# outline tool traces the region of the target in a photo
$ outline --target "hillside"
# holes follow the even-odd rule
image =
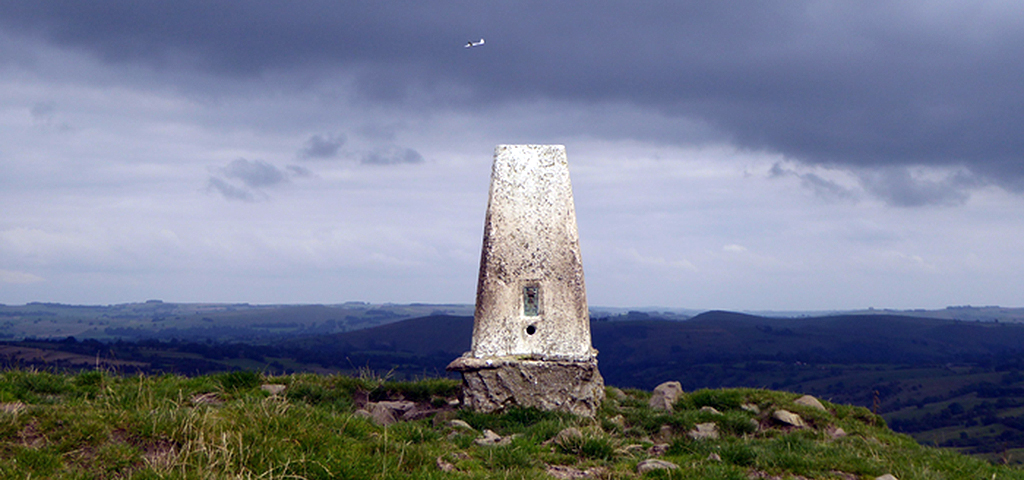
[[[628,315],[636,321],[592,321],[593,343],[599,351],[600,369],[608,385],[647,389],[667,380],[679,380],[686,390],[725,387],[767,388],[812,394],[832,401],[867,407],[884,416],[894,428],[928,444],[952,448],[992,460],[1024,461],[1024,374],[1024,325],[932,319],[879,314],[799,318],[772,318],[725,312],[707,312],[687,321],[665,321],[638,314]],[[279,374],[295,372],[356,372],[368,370],[397,379],[445,376],[444,366],[470,348],[471,317],[442,315],[410,319],[370,329],[259,343],[215,343],[172,340],[104,343],[93,340],[22,341],[0,346],[0,359],[9,367],[105,368],[121,372],[171,372],[192,375],[241,368]]]
[[[784,479],[872,479],[888,474],[902,480],[970,478],[1024,479],[1024,471],[921,445],[886,428],[884,421],[863,408],[824,402],[821,409],[796,401],[797,394],[751,389],[698,390],[681,396],[670,411],[651,409],[649,391],[608,389],[608,398],[595,419],[533,410],[515,410],[496,416],[457,409],[456,381],[387,382],[377,377],[298,375],[267,377],[247,371],[189,378],[170,375],[119,377],[96,371],[67,375],[13,370],[0,373],[0,478],[260,478],[275,479],[574,478]],[[653,464],[671,469],[642,473]],[[783,410],[801,417],[783,421]]]

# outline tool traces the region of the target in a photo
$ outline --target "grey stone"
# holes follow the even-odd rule
[[[649,406],[654,409],[671,411],[673,405],[679,398],[683,392],[681,385],[678,381],[668,381],[657,386],[654,390],[652,396],[649,401]]]
[[[740,404],[740,408],[751,413],[756,415],[761,413],[760,408],[756,404],[748,403]]]
[[[816,398],[810,395],[805,395],[795,400],[794,399],[794,404],[808,407],[823,411],[827,411],[823,404]]]
[[[264,384],[260,387],[262,391],[267,392],[272,395],[278,395],[284,391],[287,387],[286,385],[274,384]]]
[[[896,477],[891,474],[885,474],[883,475],[875,478],[875,480],[898,480],[897,477]]]
[[[384,401],[380,402],[371,402],[367,403],[366,408],[368,410],[373,421],[379,425],[386,426],[394,423],[406,413],[410,411],[415,407],[415,403],[407,401]]]
[[[722,460],[719,454],[715,453],[711,453],[706,459],[710,461],[721,462]]]
[[[653,441],[660,443],[671,443],[674,437],[674,429],[669,425],[662,425],[660,428],[658,433],[654,435]]]
[[[453,463],[448,462],[441,457],[436,457],[436,464],[439,470],[446,472],[452,472],[457,470]]]
[[[449,364],[448,370],[461,372],[463,378],[462,387],[463,401],[466,406],[481,412],[499,412],[515,406],[530,407],[551,411],[564,411],[583,416],[594,417],[604,397],[603,379],[598,371],[596,358],[588,362],[562,361],[523,360],[512,358],[475,359],[470,357],[462,357]]]
[[[655,457],[664,455],[668,450],[671,444],[665,443],[656,443],[647,450],[648,454]]]
[[[483,436],[474,440],[474,443],[481,446],[489,446],[506,444],[511,440],[503,437],[488,429],[483,431]]]
[[[807,426],[803,419],[798,415],[789,411],[780,409],[775,411],[772,416],[772,418],[784,424],[795,427],[802,428]]]
[[[546,468],[546,473],[555,478],[561,480],[583,479],[592,478],[607,478],[608,474],[607,469],[603,467],[592,467],[585,470],[581,470],[573,467],[558,465],[548,465]]]
[[[674,464],[674,463],[658,459],[647,459],[637,463],[637,471],[640,475],[650,471],[662,469],[669,469],[671,470],[678,469],[678,465]]]
[[[707,406],[703,406],[705,407],[701,407],[700,411],[702,412],[711,413],[717,415],[721,415],[721,412],[714,408],[715,407]]]
[[[831,439],[836,439],[841,438],[847,436],[847,434],[843,428],[835,426],[833,426],[827,429],[827,433]]]
[[[474,430],[473,427],[466,422],[462,420],[458,419],[454,419],[449,422],[449,426],[457,429]]]
[[[719,437],[718,429],[716,424],[712,422],[696,424],[695,428],[687,433],[689,437],[696,440],[715,439]]]

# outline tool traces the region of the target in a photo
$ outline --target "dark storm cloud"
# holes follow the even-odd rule
[[[309,138],[299,152],[299,157],[303,159],[328,159],[337,157],[340,149],[345,142],[345,136],[340,134],[336,135],[325,135],[315,134]]]
[[[1024,11],[1018,3],[852,2],[783,1],[779,2],[502,2],[220,2],[206,0],[169,2],[7,2],[0,4],[0,23],[5,29],[43,38],[54,44],[91,53],[106,62],[208,72],[226,78],[254,78],[266,72],[301,71],[326,78],[339,72],[352,76],[366,100],[432,108],[473,110],[484,104],[545,100],[586,103],[623,103],[705,123],[741,147],[779,152],[794,160],[852,168],[899,166],[965,166],[978,175],[1016,191],[1024,191],[1024,138],[1018,126],[1024,123]],[[669,143],[688,136],[628,123],[620,126],[627,136],[649,134]],[[904,191],[900,179],[884,172],[876,183],[881,192]],[[566,127],[565,134],[588,133],[586,121]],[[463,50],[464,42],[484,37],[486,45]],[[892,197],[913,205],[927,188],[909,197]]]
[[[413,164],[421,163],[425,160],[420,153],[413,149],[396,147],[389,147],[375,150],[367,153],[362,156],[361,163],[371,165],[382,165]]]
[[[884,200],[891,205],[905,207],[914,207],[928,205],[956,205],[964,203],[968,197],[967,189],[976,185],[977,181],[969,175],[958,173],[939,179],[925,179],[915,178],[908,169],[897,167],[885,167],[865,172],[862,176],[862,182],[866,189]]]

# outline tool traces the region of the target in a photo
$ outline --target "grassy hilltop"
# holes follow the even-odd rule
[[[638,478],[741,479],[759,478],[870,479],[889,473],[900,479],[1024,479],[1024,470],[992,464],[946,450],[922,447],[909,437],[891,432],[882,419],[863,408],[825,402],[825,411],[795,404],[796,394],[754,389],[700,390],[683,395],[671,413],[648,408],[649,391],[608,389],[609,396],[595,420],[536,410],[517,410],[498,415],[480,414],[458,409],[454,403],[459,387],[456,381],[435,378],[414,382],[391,382],[369,375],[358,377],[307,374],[270,377],[243,371],[190,378],[178,376],[119,376],[93,371],[70,375],[12,369],[0,374],[0,478],[304,478],[396,478]],[[679,468],[638,474],[638,464],[652,457],[674,463]],[[798,414],[808,426],[798,429],[773,420],[774,412],[784,409]],[[708,429],[713,423],[719,438],[693,439],[689,432]],[[404,415],[383,408],[398,405]],[[393,412],[398,421],[387,424]]]

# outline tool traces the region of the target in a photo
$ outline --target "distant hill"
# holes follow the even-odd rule
[[[747,382],[755,379],[709,380],[704,377],[694,378],[692,365],[746,362],[775,362],[807,364],[893,364],[912,365],[974,362],[988,357],[1013,355],[1024,351],[1024,326],[1003,323],[965,322],[890,315],[847,315],[794,319],[772,318],[712,310],[686,321],[643,320],[633,321],[595,321],[591,327],[594,347],[598,349],[601,371],[610,384],[648,389],[667,379],[681,380],[690,388]],[[323,358],[351,357],[356,356],[382,368],[387,359],[395,355],[423,357],[420,368],[442,369],[450,361],[470,348],[473,318],[460,316],[432,316],[407,320],[359,331],[292,339],[282,342],[281,347],[315,351]]]

